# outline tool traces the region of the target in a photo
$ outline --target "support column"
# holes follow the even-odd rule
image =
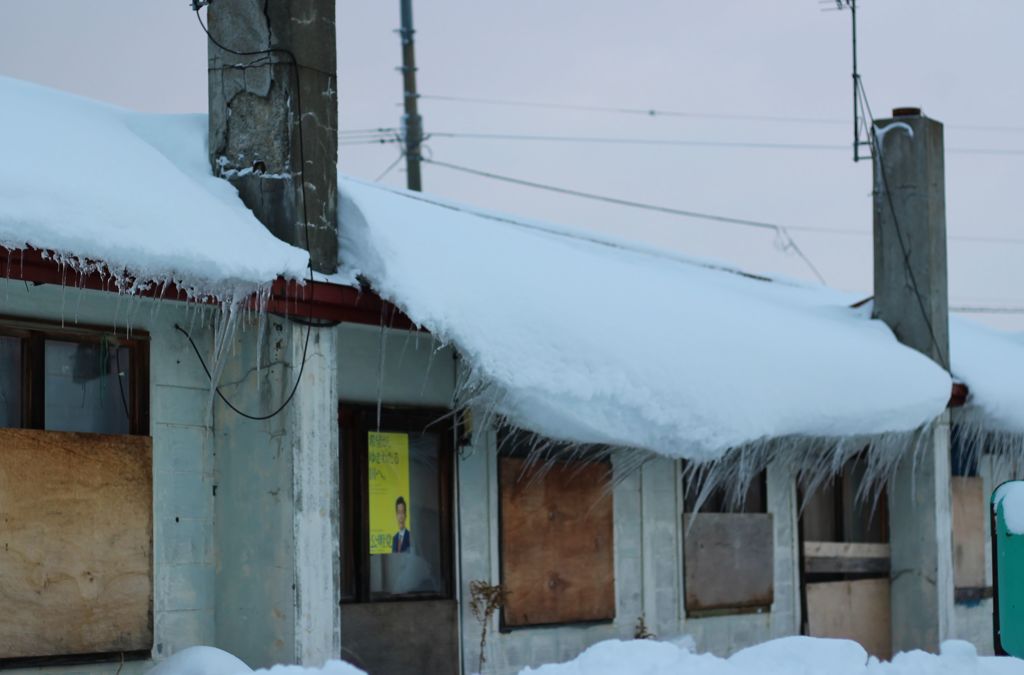
[[[948,370],[949,358],[943,124],[925,117],[916,109],[897,109],[892,119],[877,121],[874,166],[874,315],[887,323],[901,342],[920,351]],[[950,495],[949,423],[948,413],[924,435],[915,453],[909,449],[889,488],[893,651],[916,649],[937,651],[941,641],[951,634],[953,618],[953,584]]]
[[[298,366],[302,361],[307,329],[311,330],[302,377],[289,410],[289,434],[292,440],[293,468],[294,602],[294,649],[296,662],[308,667],[318,667],[328,660],[341,658],[340,630],[339,463],[338,397],[336,380],[337,358],[335,332],[329,328],[308,328],[294,323],[292,327],[293,362]]]

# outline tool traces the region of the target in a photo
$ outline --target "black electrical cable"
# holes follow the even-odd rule
[[[849,124],[849,119],[796,116],[782,116],[690,111],[644,108],[589,105],[494,98],[470,97],[449,95],[419,94],[418,99],[449,102],[532,108],[620,114],[649,117],[674,117],[734,121],[756,121],[785,123],[839,125]],[[1024,126],[1002,125],[952,124],[946,128],[965,130],[1003,133],[1007,132],[1018,133],[1024,132]]]
[[[458,171],[522,186],[634,208],[658,212],[678,216],[726,223],[773,231],[785,241],[785,245],[792,249],[803,261],[821,283],[826,284],[825,277],[798,245],[788,230],[792,228],[772,223],[738,218],[657,205],[571,189],[512,177],[432,159],[424,157],[423,162]]]
[[[212,36],[199,13],[200,5],[193,5],[199,25],[212,43],[223,51],[239,56],[247,57],[252,56],[267,57],[275,53],[286,55],[292,68],[296,83],[295,92],[298,117],[299,165],[305,170],[302,103],[301,96],[300,67],[294,53],[287,49],[273,47],[263,50],[245,52],[228,48]],[[290,403],[296,394],[304,372],[313,324],[313,301],[312,296],[314,291],[312,261],[310,257],[309,268],[310,294],[309,307],[309,321],[306,325],[306,332],[300,365],[293,387],[283,403],[273,412],[263,415],[252,415],[241,410],[229,401],[216,385],[215,391],[219,398],[233,411],[244,418],[255,421],[267,420],[281,413]],[[304,230],[307,252],[312,256],[309,234],[309,222],[306,190],[304,177],[300,176]],[[212,375],[190,334],[175,323],[175,328],[188,339],[207,376],[214,386]],[[266,65],[276,65],[272,61]]]

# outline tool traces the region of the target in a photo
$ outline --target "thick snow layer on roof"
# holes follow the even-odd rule
[[[647,640],[625,641],[612,640],[596,644],[570,662],[525,669],[519,675],[617,675],[624,673],[651,675],[796,675],[945,675],[953,673],[979,675],[1024,675],[1024,661],[1010,657],[979,657],[971,643],[955,640],[942,642],[939,655],[916,651],[897,654],[889,663],[868,656],[861,646],[854,641],[796,636],[777,639],[742,650],[727,659],[708,654],[697,654],[671,643]]]
[[[963,420],[986,430],[1011,434],[1024,434],[1024,337],[995,330],[961,317],[950,316],[950,343],[951,369],[954,376],[969,387],[969,398],[963,410]]]
[[[522,221],[350,179],[341,179],[342,263],[361,272],[381,295],[397,304],[415,321],[458,347],[494,409],[515,424],[555,439],[636,447],[696,459],[715,458],[730,448],[765,439],[792,436],[830,437],[911,431],[942,413],[950,395],[951,377],[924,356],[899,344],[885,325],[846,305],[846,297],[825,289],[757,279],[701,262],[636,248],[576,230]]]
[[[301,279],[306,271],[308,253],[279,241],[245,208],[231,184],[212,176],[207,157],[207,125],[206,116],[160,116],[140,114],[0,76],[0,241],[0,245],[15,249],[31,247],[53,251],[62,257],[103,261],[116,275],[125,271],[141,281],[173,279],[195,292],[219,294],[273,281],[279,275]]]

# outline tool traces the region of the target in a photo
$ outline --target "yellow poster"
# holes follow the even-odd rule
[[[397,433],[369,432],[368,439],[370,555],[407,552],[411,545],[411,523],[409,481],[409,439],[407,434]]]

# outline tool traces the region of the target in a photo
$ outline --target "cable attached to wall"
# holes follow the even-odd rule
[[[212,374],[191,335],[176,323],[175,328],[187,338],[217,395],[228,408],[243,418],[255,421],[262,421],[273,418],[284,410],[295,397],[305,369],[312,328],[315,324],[313,320],[313,307],[314,279],[313,275],[306,188],[304,176],[300,171],[300,189],[302,197],[302,208],[306,249],[310,257],[308,268],[310,287],[309,314],[299,370],[290,392],[282,404],[272,412],[264,415],[254,415],[244,412],[230,401],[214,383]],[[211,4],[214,0],[192,0],[192,6],[200,26],[210,41],[221,50],[237,56],[269,58],[276,54],[282,54],[288,57],[287,62],[268,61],[265,65],[269,66],[284,63],[291,66],[295,80],[295,92],[300,167],[305,170],[306,163],[304,153],[303,118],[301,94],[300,66],[293,52],[287,49],[270,47],[264,50],[248,51],[241,51],[229,48],[214,38],[203,21],[199,12],[202,7]],[[242,65],[247,68],[257,63],[253,61]]]

